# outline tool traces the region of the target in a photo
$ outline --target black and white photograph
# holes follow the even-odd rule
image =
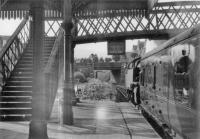
[[[0,139],[200,139],[200,0],[0,0]]]

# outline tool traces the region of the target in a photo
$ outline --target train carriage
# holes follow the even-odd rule
[[[141,66],[140,79],[140,86],[141,106],[143,110],[156,119],[158,123],[160,123],[169,129],[172,129],[176,132],[180,134],[183,138],[196,139],[200,139],[200,97],[199,93],[200,89],[200,24],[190,29],[171,39],[165,43],[161,46],[143,56],[140,61]]]

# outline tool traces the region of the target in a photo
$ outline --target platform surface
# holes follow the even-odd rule
[[[110,101],[83,101],[73,108],[74,120],[74,126],[61,126],[59,123],[60,110],[59,105],[55,103],[52,115],[48,125],[48,133],[49,139],[161,139],[148,123],[143,117],[140,112],[140,111],[135,108],[129,103],[125,102],[121,103],[117,103]],[[0,122],[0,139],[28,139],[29,122]]]

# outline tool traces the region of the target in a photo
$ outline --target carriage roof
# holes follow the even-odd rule
[[[197,25],[185,31],[174,37],[170,39],[164,43],[159,47],[158,47],[151,51],[147,53],[143,56],[142,56],[141,60],[145,59],[165,49],[167,49],[172,46],[181,42],[190,38],[199,34],[200,34],[200,24]]]

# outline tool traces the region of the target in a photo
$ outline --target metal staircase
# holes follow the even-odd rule
[[[33,71],[32,73],[33,65],[33,50],[31,46],[28,46],[19,60],[13,71],[7,81],[1,93],[0,100],[0,120],[2,121],[6,120],[7,121],[15,120],[13,121],[30,120],[31,116],[31,109],[32,91],[32,87]],[[44,64],[46,64],[51,53],[52,48],[55,40],[55,37],[46,37],[45,39],[44,54],[43,56],[44,60]]]
[[[33,85],[33,49],[31,45],[30,30],[30,24],[28,16],[26,16],[0,52],[0,121],[26,121],[31,119],[32,113],[32,107]],[[47,113],[47,120],[49,117],[52,109],[56,94],[58,86],[58,80],[62,75],[62,71],[63,61],[60,59],[63,59],[59,53],[63,47],[63,32],[60,28],[58,35],[50,37],[46,35],[44,43],[43,60],[44,64],[43,68],[44,74],[44,88],[46,95],[47,107],[46,105]]]

